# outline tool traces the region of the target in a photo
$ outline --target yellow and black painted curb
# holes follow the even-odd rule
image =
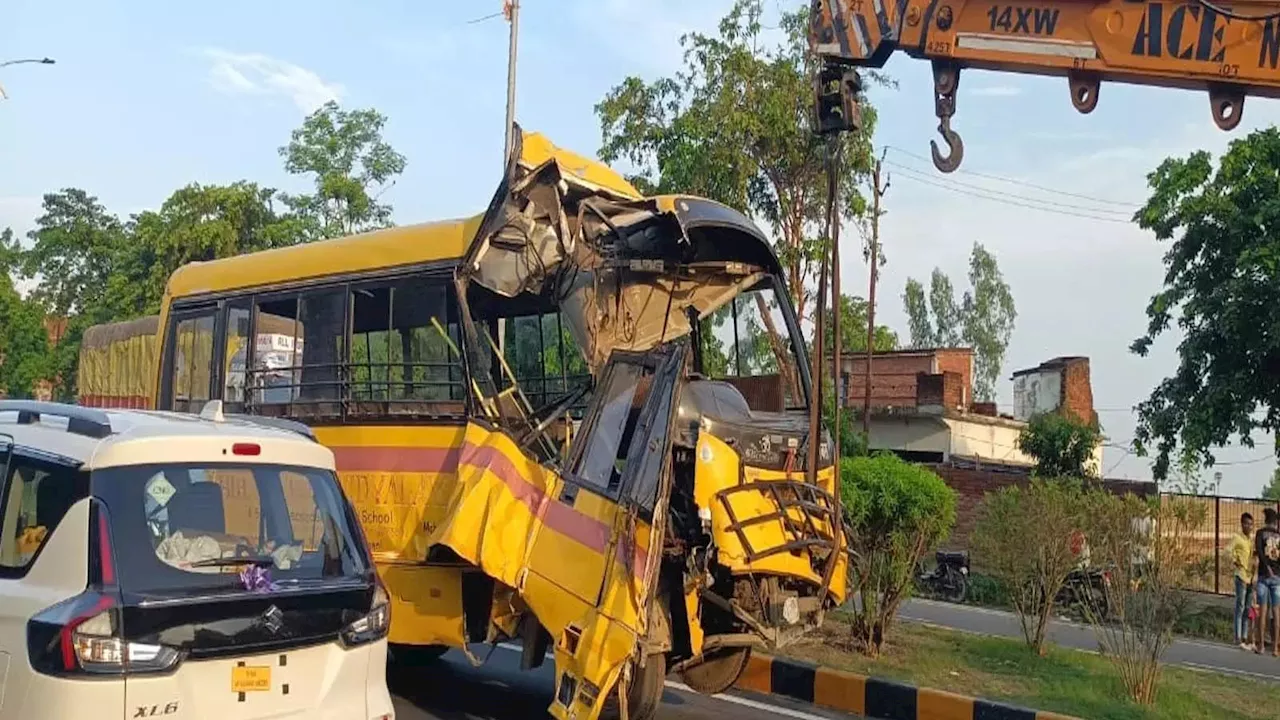
[[[827,708],[856,714],[877,720],[1075,720],[1068,716],[1026,709],[947,692],[868,677],[794,660],[753,653],[747,666],[736,685],[739,689],[781,696]]]

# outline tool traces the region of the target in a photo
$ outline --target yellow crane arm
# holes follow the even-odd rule
[[[882,67],[896,50],[932,62],[939,129],[951,152],[944,156],[933,142],[934,164],[943,172],[955,171],[963,156],[963,143],[950,126],[961,69],[970,68],[1067,77],[1073,107],[1085,114],[1097,106],[1100,84],[1106,81],[1207,91],[1215,124],[1227,131],[1239,125],[1246,95],[1280,98],[1280,0],[1238,0],[1229,3],[1210,0],[1028,0],[1013,2],[982,0],[812,0],[810,44],[822,63],[818,93],[818,131],[831,132],[856,127],[857,67]]]

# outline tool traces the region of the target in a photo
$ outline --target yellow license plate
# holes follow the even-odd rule
[[[232,669],[231,690],[236,693],[269,691],[271,686],[271,668],[263,666],[237,666]]]

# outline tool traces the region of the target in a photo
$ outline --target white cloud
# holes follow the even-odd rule
[[[220,92],[231,95],[283,96],[291,100],[302,113],[310,113],[328,101],[341,99],[344,89],[340,84],[327,82],[313,71],[292,63],[260,53],[238,53],[210,47],[202,53],[212,61],[209,73],[209,83]]]
[[[967,94],[977,97],[1010,97],[1017,96],[1022,94],[1022,89],[1018,87],[1010,85],[996,85],[992,86],[978,87]]]

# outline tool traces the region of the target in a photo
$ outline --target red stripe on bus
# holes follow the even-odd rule
[[[506,455],[495,447],[466,444],[462,449],[461,463],[478,469],[487,470],[495,475],[509,488],[512,493],[549,527],[596,552],[602,554],[607,551],[610,532],[609,526],[567,505],[550,500],[543,491],[525,478]]]
[[[548,498],[544,492],[525,478],[506,455],[493,446],[477,446],[468,444],[463,447],[460,463],[479,469],[488,470],[498,477],[516,497],[548,526],[557,532],[600,554],[607,553],[611,529],[607,524],[555,499]],[[616,559],[626,565],[631,563],[633,575],[642,576],[647,562],[649,552],[631,537],[623,537],[615,549]]]

